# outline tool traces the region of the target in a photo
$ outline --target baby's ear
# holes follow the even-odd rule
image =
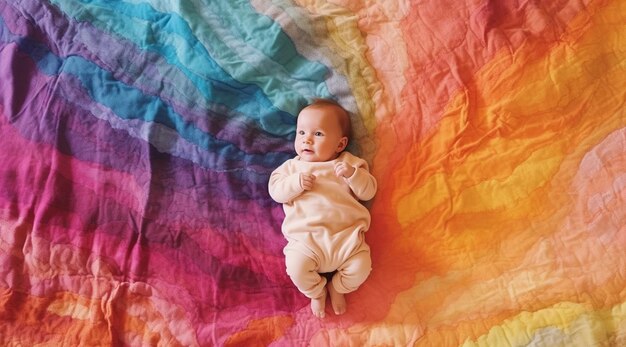
[[[347,146],[348,142],[348,138],[344,136],[340,140],[337,149],[337,153],[339,153],[343,151]]]

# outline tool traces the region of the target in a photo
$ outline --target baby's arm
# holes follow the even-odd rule
[[[338,176],[344,177],[353,192],[359,200],[366,201],[373,198],[377,189],[377,183],[375,178],[369,173],[367,163],[360,159],[356,167],[344,162],[337,163],[335,167],[335,171]]]
[[[273,200],[279,203],[289,203],[298,196],[305,190],[310,190],[313,184],[314,176],[313,179],[305,179],[304,176],[298,173],[289,173],[284,163],[271,174],[269,182],[269,193]]]

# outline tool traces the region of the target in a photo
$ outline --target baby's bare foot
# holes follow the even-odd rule
[[[324,290],[323,295],[318,298],[315,298],[311,299],[311,308],[313,315],[317,317],[318,318],[324,318],[325,316],[325,307],[326,299],[327,293],[326,295],[326,290]]]
[[[347,309],[347,305],[346,303],[344,294],[337,292],[333,286],[331,282],[328,285],[328,290],[330,294],[330,298],[333,309],[335,313],[335,314],[340,315],[345,313]]]

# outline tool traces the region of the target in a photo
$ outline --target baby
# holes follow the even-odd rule
[[[282,203],[285,214],[282,231],[289,244],[284,248],[287,273],[298,289],[311,300],[311,308],[314,315],[319,318],[325,317],[325,304],[328,290],[333,310],[337,315],[345,313],[346,305],[344,294],[355,291],[367,278],[371,270],[370,250],[364,239],[364,233],[370,226],[370,213],[358,200],[370,200],[376,194],[377,182],[369,172],[367,162],[345,151],[350,133],[350,120],[346,111],[336,103],[326,100],[317,100],[302,110],[298,115],[296,134],[294,145],[297,156],[286,161],[272,173],[269,182],[269,193],[276,202]],[[329,283],[323,273],[335,272]]]

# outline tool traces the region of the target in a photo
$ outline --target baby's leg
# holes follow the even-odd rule
[[[353,255],[338,269],[332,279],[332,283],[328,285],[331,300],[334,312],[337,314],[343,314],[346,310],[346,304],[344,294],[355,291],[367,278],[371,271],[371,260],[369,251],[363,251]]]
[[[315,316],[322,318],[325,316],[326,285],[327,280],[317,272],[319,267],[315,260],[297,251],[291,250],[285,250],[287,273],[300,292],[311,299],[311,308]]]

